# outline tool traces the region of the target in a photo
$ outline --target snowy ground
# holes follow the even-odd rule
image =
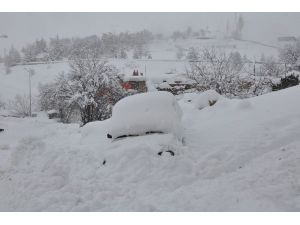
[[[212,106],[199,110],[196,106],[198,94],[187,94],[178,100],[183,112],[183,120],[185,145],[172,142],[169,135],[159,134],[128,138],[112,142],[106,138],[106,132],[109,121],[90,123],[81,128],[75,124],[62,124],[48,119],[42,113],[36,118],[19,118],[0,117],[0,127],[6,130],[0,134],[0,211],[300,211],[300,138],[300,108],[298,104],[300,96],[300,87],[298,86],[247,100],[232,100],[222,99]],[[162,149],[172,149],[176,151],[176,156],[165,155],[158,157],[157,152]]]
[[[90,123],[81,128],[76,124],[62,124],[48,119],[44,113],[39,113],[37,118],[26,118],[0,117],[0,127],[6,130],[0,133],[0,211],[300,211],[300,138],[300,108],[298,103],[300,96],[300,86],[246,100],[236,100],[220,99],[215,105],[200,110],[204,96],[195,93],[177,97],[182,110],[185,141],[183,145],[175,141],[170,135],[160,134],[128,138],[112,142],[106,137],[109,121]],[[208,40],[191,40],[165,43],[154,43],[151,49],[153,60],[115,60],[111,61],[123,73],[130,73],[137,68],[142,72],[146,71],[147,80],[156,83],[185,71],[186,62],[175,60],[177,46],[192,47],[214,46],[228,50],[237,50],[251,58],[259,59],[261,54],[277,56],[277,49],[245,42],[235,42]],[[0,100],[8,101],[17,94],[28,94],[28,75],[24,68],[29,67],[35,69],[35,74],[32,78],[32,90],[35,97],[38,93],[38,84],[53,81],[60,71],[68,72],[68,64],[64,63],[12,67],[12,74],[6,75],[2,66],[0,70]],[[175,152],[175,157],[167,154],[160,156],[156,153],[162,150],[171,150]]]

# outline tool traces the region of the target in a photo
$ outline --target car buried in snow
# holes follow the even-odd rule
[[[154,92],[149,92],[133,95],[122,99],[113,107],[112,114],[110,121],[109,131],[107,135],[108,138],[112,138],[113,140],[126,137],[138,136],[157,133],[160,134],[172,134],[173,137],[182,142],[183,138],[181,121],[182,111],[175,98],[171,93],[163,91],[156,91]]]

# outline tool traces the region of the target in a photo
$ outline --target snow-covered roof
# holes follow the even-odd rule
[[[168,89],[173,88],[166,82],[162,82],[164,83],[159,84],[158,88],[164,89]]]
[[[166,81],[170,84],[171,83],[178,83],[176,82],[180,83],[187,84],[192,84],[196,82],[183,76],[177,76],[175,77],[170,78]]]
[[[58,111],[54,109],[47,111],[48,114],[51,114],[58,113]]]
[[[123,80],[124,82],[133,81],[139,82],[142,81],[146,81],[146,77],[144,76],[138,75],[134,76],[132,75],[128,76],[129,75],[125,76],[124,76]]]
[[[179,139],[181,139],[181,118],[182,112],[175,98],[171,93],[162,91],[156,91],[133,95],[122,99],[114,106],[111,119],[110,120],[110,126],[109,133],[114,138],[125,135],[137,135],[144,134],[147,132],[155,132],[172,133]]]

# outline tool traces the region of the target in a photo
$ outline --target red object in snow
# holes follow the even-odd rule
[[[122,87],[126,90],[132,89],[131,85],[127,82],[123,82],[125,83],[122,83]]]

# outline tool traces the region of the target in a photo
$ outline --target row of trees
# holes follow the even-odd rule
[[[47,61],[57,61],[71,58],[72,50],[82,43],[85,43],[92,48],[101,48],[101,52],[100,56],[115,58],[127,58],[127,52],[133,49],[133,57],[137,59],[144,57],[149,57],[150,54],[147,45],[156,37],[149,30],[142,30],[142,31],[133,33],[125,32],[116,34],[114,33],[105,33],[100,37],[95,35],[82,38],[60,38],[58,35],[48,41],[42,38],[37,40],[34,42],[27,45],[21,49],[21,53],[12,46],[10,50],[3,60],[6,68],[6,72],[9,73],[11,67],[22,61],[25,63]]]
[[[144,30],[139,32],[133,33],[123,32],[118,34],[110,33],[105,33],[100,37],[95,35],[83,38],[59,38],[59,36],[50,39],[48,44],[44,39],[38,40],[34,43],[28,45],[22,49],[24,56],[24,61],[28,62],[32,62],[40,60],[49,60],[53,61],[57,60],[61,60],[65,58],[69,58],[72,50],[79,43],[86,42],[90,44],[93,43],[94,46],[101,47],[101,54],[109,57],[118,58],[127,58],[127,51],[132,49],[139,48],[144,48],[148,43],[154,39],[154,35],[148,30]]]
[[[208,27],[205,29],[201,29],[197,31],[194,31],[189,25],[185,30],[181,31],[178,30],[173,32],[170,37],[172,40],[176,41],[176,40],[192,38],[204,37],[208,37],[211,36],[211,32],[208,28]]]

